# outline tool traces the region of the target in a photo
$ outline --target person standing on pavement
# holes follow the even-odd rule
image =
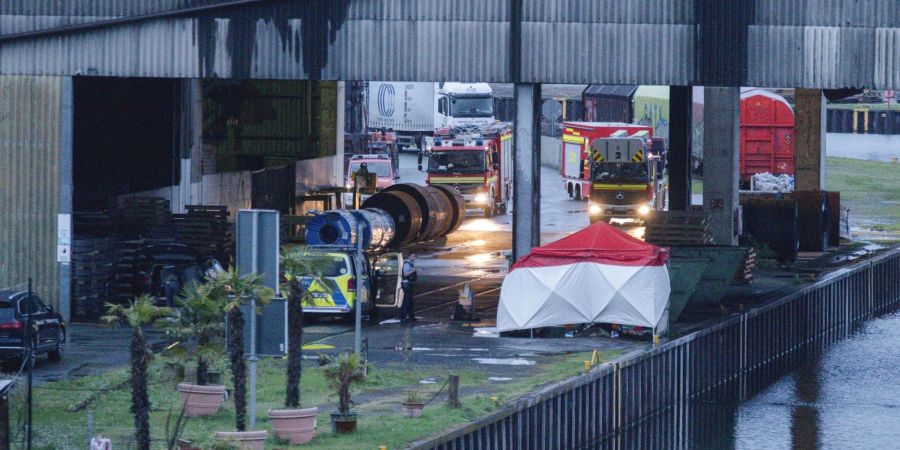
[[[401,286],[403,294],[403,301],[401,306],[400,317],[401,323],[407,323],[416,320],[414,313],[412,285],[417,279],[417,271],[415,267],[416,254],[411,254],[404,262],[402,268],[402,279]]]

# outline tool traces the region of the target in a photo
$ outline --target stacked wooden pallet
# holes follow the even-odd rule
[[[130,300],[134,296],[136,292],[135,288],[140,284],[138,279],[140,268],[138,264],[140,250],[144,242],[142,239],[133,239],[129,240],[121,239],[115,242],[115,272],[113,288],[113,295],[116,301],[122,302]]]
[[[175,215],[174,220],[176,232],[176,242],[190,246],[199,252],[202,257],[214,257],[224,264],[227,264],[226,257],[230,253],[231,229],[228,221],[229,213],[226,206],[197,205],[187,205],[187,214]]]
[[[116,223],[108,213],[100,211],[92,211],[88,212],[75,212],[73,215],[74,232],[76,237],[85,236],[110,236],[114,234],[116,230]]]
[[[74,316],[82,318],[96,318],[103,313],[103,305],[109,300],[114,274],[115,255],[113,251],[114,247],[114,239],[107,237],[73,239],[72,244],[71,288]]]
[[[659,211],[654,213],[652,217],[646,221],[644,240],[656,245],[668,246],[687,245],[702,245],[714,243],[711,231],[709,214],[699,211]]]
[[[756,262],[757,254],[754,247],[750,247],[747,253],[744,261],[739,267],[734,276],[733,282],[737,284],[750,284],[754,281],[753,271],[756,267]]]
[[[165,226],[170,224],[171,220],[171,212],[169,200],[159,197],[128,197],[123,199],[119,211],[119,216],[120,222],[123,227],[123,231],[127,232],[146,227],[157,226]]]

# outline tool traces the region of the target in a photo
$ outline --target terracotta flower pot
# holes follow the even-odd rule
[[[234,443],[242,450],[265,450],[265,442],[267,435],[267,431],[263,430],[259,431],[231,432],[215,432],[215,439]]]
[[[422,415],[425,404],[424,402],[402,402],[403,411],[406,417],[413,418],[417,418]]]
[[[309,443],[313,438],[315,433],[317,408],[298,409],[269,410],[269,416],[273,431],[278,438],[287,442],[293,445]]]
[[[185,416],[190,417],[198,417],[216,414],[219,410],[226,396],[226,389],[224,385],[197,385],[190,383],[178,383],[178,390],[181,394]]]
[[[332,430],[334,433],[345,434],[355,433],[357,428],[357,413],[352,412],[347,414],[343,414],[336,412],[331,413]]]

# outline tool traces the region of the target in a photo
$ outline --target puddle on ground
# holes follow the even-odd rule
[[[429,379],[424,379],[419,381],[419,384],[427,385],[430,384],[436,384],[437,381],[436,380],[432,378],[427,378]]]
[[[479,328],[475,328],[474,337],[488,337],[495,338],[499,337],[499,333],[495,327],[483,327]]]
[[[517,358],[473,358],[472,360],[485,365],[500,365],[523,366],[527,366],[536,365],[535,361]]]
[[[431,351],[435,350],[433,348],[423,347],[412,347],[412,351]]]
[[[488,380],[500,382],[509,381],[513,380],[513,378],[509,377],[488,377]]]
[[[486,348],[470,348],[469,351],[476,352],[485,352],[490,351]]]
[[[383,325],[390,324],[400,323],[400,319],[390,319],[386,320],[379,322],[379,325]]]

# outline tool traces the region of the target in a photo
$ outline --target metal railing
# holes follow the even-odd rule
[[[814,283],[766,305],[731,317],[711,327],[669,342],[651,351],[626,356],[615,362],[604,364],[584,375],[564,381],[525,397],[482,419],[432,439],[414,444],[415,449],[566,449],[570,448],[631,449],[716,447],[714,428],[728,425],[728,415],[710,405],[735,405],[759,392],[803,363],[816,357],[832,344],[852,335],[866,320],[900,309],[900,248],[872,259],[826,275]]]

